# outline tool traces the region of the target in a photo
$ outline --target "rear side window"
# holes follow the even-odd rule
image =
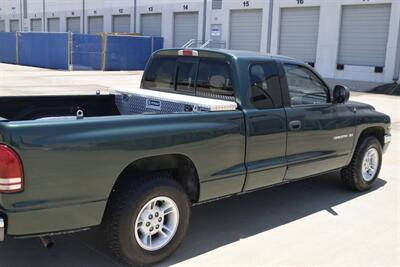
[[[282,107],[282,98],[280,85],[279,81],[279,77],[275,63],[271,62],[267,62],[263,63],[258,63],[250,65],[250,82],[251,102],[255,108],[260,109],[269,109],[278,108]]]
[[[213,97],[230,99],[234,98],[234,89],[233,89],[231,73],[229,67],[227,63],[220,61],[210,61],[202,60],[199,64],[199,69],[197,79],[196,95],[208,97]]]
[[[175,76],[176,66],[176,58],[159,57],[161,58],[154,58],[149,68],[146,72],[145,77],[143,77],[143,88],[151,89],[172,90],[174,89]]]

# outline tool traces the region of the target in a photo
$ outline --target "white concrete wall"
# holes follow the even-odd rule
[[[20,3],[19,0],[4,0],[0,1],[0,6],[2,10],[0,12],[0,18],[1,20],[5,19],[6,31],[10,31],[10,20],[12,20],[17,19],[21,21]]]
[[[263,9],[262,28],[262,33],[260,43],[260,52],[267,52],[268,33],[269,21],[269,10],[270,0],[254,0],[248,1],[249,5],[244,5],[245,1],[241,0],[235,0],[223,1],[222,5],[222,9],[212,10],[212,4],[211,0],[209,0],[208,3],[206,31],[206,39],[210,39],[211,24],[222,24],[222,40],[226,40],[226,47],[229,48],[230,46],[229,42],[230,38],[230,15],[232,10],[240,10],[259,9]]]
[[[41,19],[42,23],[42,31],[45,31],[45,28],[43,26],[44,17],[43,8],[43,0],[28,0],[27,3],[27,18],[23,18],[23,31],[31,31],[31,22],[30,24],[31,19]]]
[[[131,31],[133,31],[133,20],[134,6],[132,0],[124,0],[114,1],[108,0],[104,1],[92,0],[86,0],[85,7],[85,15],[86,20],[85,25],[85,32],[88,33],[88,16],[104,16],[104,32],[112,32],[112,15],[131,15]]]
[[[164,38],[164,47],[173,47],[173,39],[174,31],[173,33],[174,21],[174,13],[181,12],[198,12],[198,39],[202,40],[204,10],[203,5],[203,0],[141,0],[137,0],[137,9],[136,32],[140,32],[141,27],[140,22],[140,18],[141,14],[158,13],[162,13],[162,35]]]
[[[272,53],[278,53],[279,49],[279,34],[280,14],[281,8],[290,7],[297,7],[316,6],[320,7],[320,12],[319,31],[317,49],[317,56],[315,68],[320,72],[322,76],[329,78],[351,80],[358,80],[374,82],[391,82],[394,76],[395,61],[400,21],[400,1],[396,0],[304,0],[304,4],[298,4],[297,0],[281,0],[275,2],[273,13],[273,21],[271,41],[272,43]],[[361,5],[382,4],[385,3],[391,3],[391,16],[389,28],[389,36],[387,45],[385,66],[383,73],[375,73],[373,67],[346,65],[344,70],[336,70],[339,47],[341,16],[341,12],[343,5]]]
[[[134,21],[135,15],[134,4],[135,0],[85,0],[85,22],[83,18],[83,0],[46,0],[45,13],[43,15],[43,0],[28,0],[28,18],[22,20],[22,30],[30,31],[30,18],[46,18],[43,24],[47,27],[47,18],[53,17],[60,18],[60,31],[66,31],[66,17],[81,16],[81,32],[87,32],[88,25],[87,16],[104,15],[104,31],[108,32],[112,31],[112,16],[120,14],[131,14],[131,32],[139,32],[141,28],[140,21],[140,15],[150,13],[162,13],[162,35],[165,40],[165,47],[172,47],[173,41],[173,18],[175,12],[199,12],[198,33],[198,39],[202,41],[204,29],[206,40],[211,38],[211,24],[222,24],[221,40],[226,42],[229,48],[230,16],[232,10],[243,9],[263,9],[263,15],[262,34],[260,44],[260,52],[267,52],[268,43],[271,42],[271,53],[278,53],[279,49],[280,15],[281,8],[288,7],[295,7],[300,8],[310,6],[320,6],[320,15],[316,62],[316,69],[325,77],[336,79],[346,79],[379,82],[391,82],[395,74],[396,57],[400,34],[400,0],[284,0],[248,0],[248,6],[244,4],[244,0],[223,0],[222,10],[212,10],[212,0],[207,0],[207,6],[205,11],[203,0],[137,0],[136,21]],[[336,70],[339,46],[341,14],[343,5],[362,5],[381,4],[384,3],[391,3],[391,14],[386,54],[386,61],[383,73],[375,73],[373,67],[357,66],[345,66],[344,70]],[[21,19],[20,10],[20,0],[0,0],[0,20],[5,20],[6,30],[9,31],[10,19]],[[269,25],[270,17],[270,1],[273,3],[271,25]],[[203,26],[203,13],[206,13],[205,30]],[[271,36],[267,33],[271,27]]]
[[[46,0],[46,20],[49,18],[60,18],[60,32],[66,31],[67,25],[66,27],[66,22],[68,17],[81,17],[81,32],[83,32],[83,19],[82,21],[83,10],[82,12],[83,7],[82,0],[70,0],[66,1],[52,0]],[[47,26],[47,20],[46,22],[46,28]]]
[[[0,21],[3,21],[3,19],[6,25],[6,4],[5,6],[6,2],[4,1],[0,1]]]

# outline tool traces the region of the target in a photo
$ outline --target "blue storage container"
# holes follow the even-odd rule
[[[5,63],[17,64],[17,48],[16,33],[14,32],[4,32],[0,33],[0,62]]]
[[[144,70],[148,60],[153,52],[163,48],[163,38],[159,37],[139,36],[107,36],[79,34],[71,34],[71,46],[69,49],[69,33],[50,33],[28,32],[21,32],[17,33],[0,33],[0,62],[55,69],[63,69],[68,70],[71,63],[72,70]]]
[[[102,70],[102,36],[96,35],[76,34],[72,34],[72,46],[71,50],[72,64],[72,70]]]
[[[164,39],[161,37],[152,37],[153,39],[153,50],[152,52],[162,49],[164,44]]]
[[[106,53],[105,70],[143,70],[147,62],[153,51],[156,47],[160,47],[160,41],[152,42],[154,41],[153,37],[137,36],[107,36],[107,46]]]
[[[24,65],[32,66],[55,69],[68,69],[68,33],[42,33],[22,32],[18,34],[19,64]]]

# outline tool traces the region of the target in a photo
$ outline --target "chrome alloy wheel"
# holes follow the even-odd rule
[[[143,249],[150,251],[155,251],[161,249],[169,243],[176,233],[179,223],[179,211],[175,202],[171,199],[164,196],[154,198],[145,204],[139,213],[136,219],[134,228],[136,241]]]
[[[374,178],[378,168],[379,164],[379,154],[376,148],[370,148],[366,153],[364,156],[361,168],[362,175],[363,179],[367,182],[370,182]]]

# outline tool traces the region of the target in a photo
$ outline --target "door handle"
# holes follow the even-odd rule
[[[294,121],[290,121],[289,124],[289,129],[292,131],[297,131],[301,129],[301,121],[296,120]]]

